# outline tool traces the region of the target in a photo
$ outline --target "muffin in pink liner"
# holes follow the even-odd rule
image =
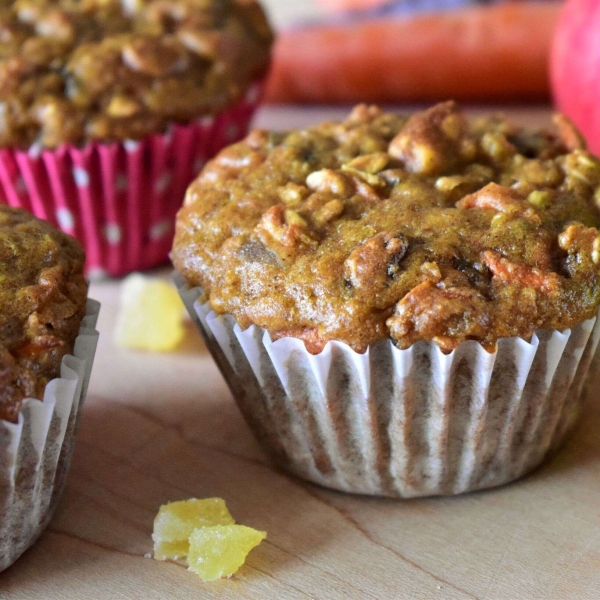
[[[8,567],[37,539],[49,522],[62,493],[72,454],[79,413],[85,399],[98,337],[95,327],[100,304],[87,298],[88,287],[83,275],[85,257],[80,244],[62,232],[22,210],[0,205],[0,278],[3,283],[0,293],[0,511],[0,571]]]
[[[246,97],[228,110],[187,125],[173,125],[168,134],[157,134],[141,139],[109,144],[91,143],[84,148],[62,146],[56,150],[28,150],[0,149],[0,199],[12,206],[23,208],[61,228],[65,232],[76,237],[86,249],[87,259],[86,271],[89,277],[117,276],[163,264],[167,260],[173,236],[175,215],[180,206],[186,188],[212,154],[245,135],[261,94],[262,82],[250,86]]]
[[[600,339],[600,212],[594,201],[600,187],[600,161],[585,150],[585,142],[567,119],[557,114],[554,131],[533,131],[496,116],[469,122],[453,102],[447,102],[408,117],[384,113],[376,107],[357,106],[347,121],[282,133],[256,131],[212,160],[190,187],[177,218],[173,257],[180,293],[252,429],[276,462],[305,479],[343,491],[398,497],[456,494],[505,484],[527,474],[554,453],[575,423],[584,398],[583,388]]]
[[[262,94],[263,82],[268,65],[272,34],[261,7],[254,2],[216,0],[200,4],[189,0],[150,0],[132,4],[94,0],[76,3],[59,0],[46,0],[34,3],[12,2],[1,10],[5,35],[0,45],[3,57],[0,61],[0,102],[3,126],[0,135],[0,201],[24,209],[56,225],[82,242],[87,254],[86,271],[89,277],[116,276],[166,262],[176,214],[186,187],[208,159],[225,146],[244,137]]]

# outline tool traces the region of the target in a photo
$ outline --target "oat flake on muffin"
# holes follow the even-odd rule
[[[76,241],[48,224],[23,211],[0,204],[0,419],[16,422],[23,399],[28,397],[42,399],[47,382],[60,375],[60,366],[64,356],[73,352],[73,346],[86,312],[87,284],[82,273],[85,260],[83,251]]]
[[[268,65],[272,34],[262,9],[254,0],[8,0],[1,0],[0,12],[0,147],[28,148],[34,141],[46,148],[55,148],[64,143],[79,145],[92,141],[138,139],[150,134],[164,131],[169,123],[189,121],[218,111],[240,98],[250,83],[263,75]]]
[[[289,336],[302,338],[311,352],[319,352],[330,339],[344,342],[360,353],[377,340],[390,338],[402,349],[422,339],[436,342],[445,352],[472,338],[492,351],[498,338],[517,336],[527,339],[539,328],[566,329],[594,316],[600,302],[600,214],[595,203],[600,195],[600,161],[586,151],[583,139],[565,116],[555,115],[555,132],[529,130],[496,116],[469,122],[453,102],[447,102],[407,118],[384,113],[376,107],[356,106],[347,121],[287,133],[253,132],[244,141],[221,152],[192,185],[178,217],[173,262],[190,284],[203,287],[215,312],[232,314],[243,329],[254,324],[268,330],[274,339]]]

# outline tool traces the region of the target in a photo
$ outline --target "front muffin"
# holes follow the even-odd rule
[[[98,312],[98,305],[87,299],[87,284],[83,275],[85,255],[77,241],[24,211],[0,205],[0,511],[3,515],[0,525],[0,571],[12,563],[40,534],[48,522],[59,498],[70,459],[79,408],[83,401],[96,346],[97,334],[93,329]]]
[[[168,254],[174,218],[187,186],[203,164],[222,147],[244,136],[261,94],[262,81],[268,68],[272,33],[262,9],[255,1],[229,0],[149,0],[125,2],[118,0],[13,0],[0,4],[0,201],[31,211],[79,239],[86,249],[89,273],[117,275],[165,262]]]
[[[597,229],[600,216],[595,204],[595,191],[600,182],[600,161],[586,152],[583,142],[564,117],[557,117],[560,135],[517,128],[500,118],[483,119],[470,125],[451,102],[405,119],[360,106],[345,123],[327,123],[313,129],[285,134],[255,132],[242,143],[223,151],[192,186],[179,217],[173,256],[175,264],[191,283],[203,286],[216,312],[233,314],[243,329],[253,323],[268,330],[276,338],[293,335],[304,339],[311,350],[319,351],[328,340],[343,341],[360,353],[377,340],[390,338],[403,349],[420,340],[433,340],[445,351],[473,338],[492,350],[498,338],[516,336],[528,339],[537,328],[568,328],[595,315],[600,299],[600,240]]]
[[[222,152],[191,186],[178,218],[173,261],[189,285],[201,286],[214,315],[204,321],[239,377],[240,359],[212,329],[232,316],[239,327],[232,329],[260,383],[269,382],[259,348],[248,346],[253,325],[270,333],[261,342],[287,397],[297,398],[300,390],[323,397],[310,402],[328,405],[328,423],[315,414],[303,426],[310,440],[316,425],[325,455],[333,451],[325,430],[336,438],[341,431],[367,445],[345,458],[350,464],[372,452],[383,470],[394,468],[393,447],[398,446],[413,465],[388,487],[360,479],[371,468],[364,465],[349,480],[332,483],[327,474],[303,475],[343,489],[405,495],[463,491],[507,481],[534,467],[566,431],[565,418],[572,425],[574,410],[565,408],[569,387],[580,384],[598,339],[591,334],[600,302],[600,214],[595,203],[600,182],[600,162],[586,151],[584,140],[565,117],[555,116],[556,132],[531,131],[494,116],[469,122],[451,101],[407,118],[386,114],[374,107],[358,106],[346,121],[289,133],[253,132],[245,141]],[[444,475],[414,466],[436,460],[449,463]],[[466,453],[478,454],[470,476],[459,470]],[[476,441],[470,437],[468,422],[482,418]],[[494,451],[509,447],[500,465],[490,466]],[[317,383],[299,385],[299,375],[308,368]],[[500,409],[489,424],[480,412]],[[390,446],[391,418],[400,429]],[[345,414],[348,398],[355,398],[355,411]],[[345,356],[343,368],[332,358],[340,351]],[[574,378],[584,348],[585,362]],[[524,437],[532,446],[516,449]],[[387,359],[379,355],[388,342]],[[470,399],[458,410],[460,397]],[[432,431],[442,436],[432,443]]]

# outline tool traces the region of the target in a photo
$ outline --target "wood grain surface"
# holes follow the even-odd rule
[[[0,596],[3,600],[38,599],[67,600],[108,599],[313,599],[536,600],[568,599],[597,600],[600,596],[600,410],[597,383],[591,385],[585,416],[562,452],[530,477],[507,487],[461,497],[403,501],[350,496],[321,489],[276,470],[257,446],[211,359],[190,322],[183,346],[173,355],[149,354],[118,349],[111,340],[118,300],[118,282],[93,284],[91,295],[103,303],[99,325],[101,340],[67,488],[53,523],[34,548],[0,576]],[[180,498],[223,496],[238,522],[268,531],[268,539],[253,551],[246,566],[231,579],[206,584],[180,566],[144,558],[151,550],[152,521],[160,504]],[[295,125],[340,115],[340,110],[267,109],[258,118],[263,126]],[[548,110],[513,111],[518,119],[540,124],[548,118]]]

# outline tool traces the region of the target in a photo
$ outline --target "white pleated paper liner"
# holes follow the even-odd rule
[[[28,548],[34,543],[49,523],[61,495],[70,463],[78,421],[79,411],[85,399],[98,339],[98,334],[95,328],[101,304],[93,300],[88,300],[86,317],[82,321],[80,331],[75,343],[73,355],[64,356],[61,368],[61,377],[51,380],[46,387],[43,401],[32,399],[24,400],[17,424],[0,420],[0,571],[6,569]]]
[[[583,385],[600,337],[600,319],[593,318],[568,331],[538,331],[530,342],[517,338],[500,339],[496,353],[488,353],[476,342],[468,341],[446,355],[434,343],[422,342],[402,351],[386,340],[374,344],[362,355],[340,342],[330,342],[320,354],[311,356],[300,339],[286,338],[273,342],[266,331],[253,325],[243,332],[231,316],[217,316],[203,300],[201,288],[188,288],[179,275],[175,275],[180,294],[213,355],[243,413],[259,440],[281,465],[304,479],[338,490],[375,495],[405,497],[454,494],[501,485],[518,478],[535,468],[559,446],[576,421],[581,405]]]

